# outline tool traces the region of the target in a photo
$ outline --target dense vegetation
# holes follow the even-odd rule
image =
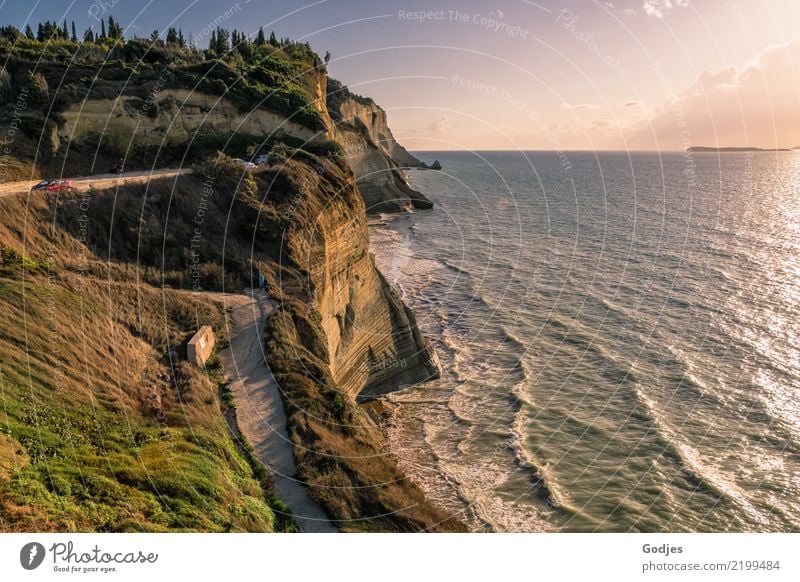
[[[324,122],[313,101],[310,73],[325,66],[308,45],[274,37],[267,41],[263,32],[253,41],[240,32],[218,28],[211,33],[209,48],[201,50],[185,39],[182,32],[171,27],[163,38],[155,31],[150,38],[124,38],[120,25],[109,17],[109,25],[96,35],[89,29],[79,41],[77,32],[71,35],[67,24],[43,23],[36,34],[6,27],[0,29],[0,126],[8,126],[15,121],[26,139],[18,135],[15,141],[16,157],[36,158],[38,164],[55,169],[70,167],[85,169],[87,158],[104,165],[114,158],[125,157],[134,165],[145,167],[157,163],[164,165],[188,159],[190,163],[208,156],[227,145],[230,137],[201,128],[190,139],[159,145],[117,143],[110,135],[83,136],[68,143],[58,143],[57,130],[65,124],[63,113],[71,106],[93,99],[114,99],[124,95],[131,114],[154,117],[159,115],[159,94],[166,89],[187,89],[225,98],[245,113],[261,108],[275,112],[315,131],[323,130]],[[253,143],[265,137],[242,135],[235,138],[234,149],[242,142]]]

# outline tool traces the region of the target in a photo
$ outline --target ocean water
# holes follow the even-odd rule
[[[436,502],[462,518],[475,531],[800,531],[800,154],[568,153],[420,153],[424,160],[440,159],[444,171],[410,171],[409,182],[436,202],[435,211],[372,219],[369,235],[379,267],[415,311],[423,332],[432,340],[443,371],[443,379],[392,394],[397,409],[389,424],[389,442],[404,468]]]

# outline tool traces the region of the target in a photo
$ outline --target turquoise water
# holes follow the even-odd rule
[[[432,498],[479,531],[800,531],[800,153],[723,154],[585,153],[434,153],[419,154],[426,161],[441,160],[444,171],[409,171],[410,183],[437,203],[434,211],[372,220],[370,233],[378,264],[416,312],[421,328],[434,343],[444,378],[390,396],[399,405],[390,425],[390,445],[404,467]]]

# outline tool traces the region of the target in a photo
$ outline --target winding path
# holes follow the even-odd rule
[[[245,294],[209,294],[223,301],[231,311],[230,345],[219,354],[227,376],[231,381],[230,388],[234,396],[239,429],[251,445],[259,459],[271,472],[277,497],[290,508],[302,533],[322,533],[338,531],[321,508],[310,496],[305,484],[297,479],[291,443],[286,430],[286,416],[284,411],[279,387],[267,365],[264,352],[263,334],[266,316],[275,308],[262,291],[249,291]]]

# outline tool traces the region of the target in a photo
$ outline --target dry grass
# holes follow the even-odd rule
[[[0,245],[25,259],[0,268],[0,404],[0,531],[159,531],[182,530],[217,531],[269,531],[288,524],[275,518],[276,503],[269,483],[251,464],[246,452],[233,442],[221,413],[218,372],[207,374],[182,362],[173,366],[166,356],[170,350],[182,351],[184,341],[202,324],[212,324],[225,342],[225,315],[220,305],[199,295],[134,282],[136,269],[102,260],[58,226],[50,228],[54,199],[39,195],[28,199],[1,198]]]

